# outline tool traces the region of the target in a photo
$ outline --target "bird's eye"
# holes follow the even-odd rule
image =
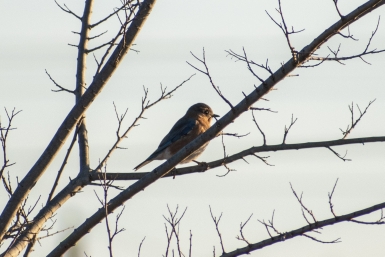
[[[204,110],[204,114],[208,115],[209,114],[209,110]]]

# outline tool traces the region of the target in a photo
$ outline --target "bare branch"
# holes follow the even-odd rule
[[[366,113],[371,104],[375,102],[376,99],[370,101],[363,112],[361,110],[359,106],[357,104],[356,106],[360,113],[359,117],[354,121],[354,108],[353,101],[350,107],[349,105],[349,109],[351,114],[351,124],[347,126],[347,129],[345,130],[340,129],[343,135],[343,138],[341,139],[345,139],[351,132]]]
[[[165,256],[167,257],[169,249],[173,235],[175,236],[176,240],[177,248],[179,255],[179,257],[184,256],[184,255],[181,250],[180,245],[179,230],[179,226],[180,222],[187,210],[187,206],[181,216],[178,219],[177,216],[179,206],[177,205],[175,212],[171,211],[168,205],[167,206],[169,214],[169,215],[170,216],[166,218],[163,214],[164,219],[168,222],[171,227],[171,232],[172,233],[168,234],[167,226],[165,224],[166,233],[168,242],[167,243],[166,254]]]
[[[266,165],[271,166],[275,166],[273,165],[268,163],[267,160],[270,156],[266,156],[266,157],[259,156],[255,154],[252,155],[254,156],[266,164]]]
[[[334,205],[332,203],[332,199],[336,186],[337,186],[338,178],[337,179],[335,183],[331,193],[328,193],[329,203],[330,210],[334,217],[336,217],[336,215],[334,211]]]
[[[95,76],[100,73],[101,70],[105,61],[114,47],[118,41],[118,39],[122,37],[122,38],[119,44],[127,45],[126,44],[126,35],[128,31],[128,26],[133,20],[133,15],[135,18],[135,11],[139,6],[139,4],[131,5],[130,4],[128,8],[124,7],[128,4],[132,2],[130,1],[124,0],[126,3],[122,5],[121,9],[117,9],[117,12],[115,12],[110,16],[109,16],[105,19],[103,19],[97,23],[93,25],[90,25],[90,29],[91,28],[98,25],[108,19],[108,18],[113,16],[113,14],[117,14],[120,10],[123,10],[126,15],[125,16],[125,20],[121,22],[119,15],[117,17],[119,18],[121,25],[120,29],[118,31],[113,39],[108,43],[102,46],[109,46],[102,57],[100,62],[96,61],[98,65],[98,68],[96,69]],[[129,10],[129,14],[127,16],[127,10]]]
[[[99,37],[103,35],[109,31],[105,31],[95,36],[89,37],[87,38],[89,41]]]
[[[366,225],[381,225],[385,224],[385,217],[383,211],[383,209],[381,209],[381,213],[380,218],[376,221],[373,222],[361,221],[355,219],[351,219],[350,221],[356,223]]]
[[[315,222],[303,227],[284,233],[272,237],[256,243],[250,244],[245,247],[237,249],[231,252],[221,255],[221,257],[232,257],[239,256],[243,254],[247,254],[253,251],[261,249],[265,247],[273,245],[280,242],[294,238],[298,236],[302,236],[306,233],[313,231],[316,229],[322,228],[331,225],[336,224],[341,222],[350,221],[354,218],[362,216],[385,208],[385,202],[364,209],[343,215],[320,221]],[[339,243],[339,239],[337,239],[330,242],[318,240],[318,242],[326,243],[330,243],[334,241]],[[268,225],[267,222],[263,224]],[[311,237],[307,235],[308,239]]]
[[[248,61],[245,49],[243,47],[244,59],[247,65],[249,71],[263,84],[264,82],[264,80],[255,73],[251,66],[249,61]]]
[[[285,124],[284,135],[282,144],[285,144],[286,138],[289,132],[289,131],[293,125],[294,125],[298,118],[297,117],[294,121],[293,117],[293,115],[292,113],[291,122],[288,128],[287,128]]]
[[[46,69],[45,71],[49,78],[55,85],[55,86],[59,88],[60,89],[56,90],[51,89],[51,91],[55,92],[59,92],[64,91],[70,93],[75,94],[75,91],[71,90],[69,90],[59,85],[50,75],[47,71]]]
[[[140,257],[140,254],[141,248],[146,237],[144,237],[141,242],[139,246],[138,253],[138,257]]]
[[[343,57],[339,57],[338,54],[340,50],[340,44],[338,48],[338,49],[334,51],[332,50],[328,47],[331,52],[332,52],[334,56],[333,58],[326,56],[328,57],[320,57],[312,56],[308,59],[310,60],[331,61],[336,61],[339,63],[345,65],[341,61],[345,60],[349,60],[359,58],[365,63],[370,65],[370,63],[364,60],[363,57],[367,55],[380,53],[385,52],[385,49],[377,50],[376,48],[372,50],[368,50],[373,39],[378,30],[379,25],[380,21],[380,16],[379,18],[375,29],[372,33],[365,48],[361,53],[353,55]],[[345,36],[340,33],[338,34],[345,37],[354,39],[351,35],[350,37],[350,32],[349,30],[349,35]]]
[[[124,114],[120,115],[118,113],[115,103],[113,103],[114,107],[115,114],[118,121],[118,126],[116,132],[116,140],[115,142],[98,166],[95,170],[96,171],[100,170],[107,161],[115,149],[120,149],[119,145],[124,138],[126,138],[129,132],[138,125],[139,120],[143,119],[144,112],[152,107],[161,101],[171,98],[173,93],[191,79],[195,74],[193,74],[177,86],[171,90],[167,92],[167,87],[165,88],[161,87],[161,94],[158,99],[151,103],[147,100],[148,94],[148,90],[144,88],[144,95],[141,102],[141,110],[138,116],[134,120],[128,128],[121,134],[121,129],[122,123],[127,113],[128,109],[125,110]]]
[[[10,163],[10,162],[7,156],[7,141],[9,133],[11,130],[15,130],[17,128],[12,127],[12,122],[16,115],[18,115],[21,111],[22,110],[17,111],[14,107],[11,112],[10,114],[6,108],[4,108],[8,120],[8,124],[3,127],[1,119],[0,120],[0,138],[2,153],[3,163],[1,167],[0,168],[0,177],[2,180],[7,192],[11,195],[12,195],[10,188],[10,187],[7,186],[7,182],[5,180],[3,176],[3,173],[5,169],[15,164],[16,163]]]
[[[252,213],[247,220],[243,223],[241,221],[240,228],[240,236],[236,236],[236,240],[237,239],[241,241],[243,241],[248,245],[250,244],[248,240],[245,237],[243,233],[243,230],[244,228],[247,224],[253,215]]]
[[[55,181],[51,190],[48,197],[46,204],[48,204],[52,199],[53,195],[55,191],[59,181],[62,173],[66,165],[71,152],[74,145],[76,141],[80,126],[83,120],[82,118],[78,123],[72,140],[65,156],[61,166],[58,171]]]
[[[347,154],[347,151],[346,151],[344,156],[342,156],[331,148],[332,147],[327,146],[326,148],[328,149],[340,159],[344,161],[351,161],[351,159],[349,159],[345,158]]]
[[[297,52],[293,46],[290,40],[290,35],[293,34],[302,32],[304,29],[297,31],[295,31],[293,27],[292,27],[291,31],[288,30],[283,14],[281,3],[281,1],[279,0],[278,1],[279,8],[275,10],[279,13],[281,20],[282,23],[279,23],[266,11],[267,14],[274,23],[281,29],[284,34],[288,45],[292,55],[294,62],[297,62],[298,60]]]
[[[337,11],[339,16],[340,16],[341,19],[344,19],[344,17],[341,13],[339,9],[337,4],[338,2],[338,0],[333,0],[336,10]]]
[[[106,46],[112,45],[116,45],[115,42],[115,38],[114,38],[109,41],[98,46],[91,49],[86,49],[85,52],[87,54],[93,52],[102,48]]]
[[[211,217],[215,225],[217,233],[219,237],[222,250],[222,254],[225,254],[225,251],[222,238],[221,234],[219,230],[219,223],[223,213],[220,214],[219,218],[215,217],[214,216],[212,212],[211,206],[209,206]]]
[[[307,208],[304,204],[302,200],[302,192],[300,197],[299,197],[296,192],[293,188],[291,183],[290,182],[290,186],[294,195],[301,206],[302,213],[304,218],[309,225],[311,224],[307,218],[304,212],[305,211],[310,215],[314,223],[318,222],[317,221],[312,211]]]
[[[63,8],[56,0],[55,1],[55,2],[59,8],[63,11],[72,15],[78,19],[81,20],[83,19],[81,17],[77,15],[69,9],[66,5],[65,3]]]
[[[248,60],[245,51],[243,47],[244,55],[240,55],[231,50],[225,50],[225,51],[231,58],[235,58],[237,62],[238,61],[242,61],[247,63],[248,68],[248,70],[250,65],[250,70],[251,68],[250,64],[251,65],[254,65],[268,72],[270,74],[268,75],[273,75],[273,73],[271,69],[268,64],[268,59],[267,59],[265,64],[260,64],[256,63],[252,60]]]
[[[358,41],[358,39],[354,38],[352,34],[350,32],[350,26],[347,27],[348,31],[348,35],[344,35],[340,32],[337,33],[344,38],[351,39],[355,41]]]
[[[302,236],[306,237],[314,241],[325,244],[338,243],[342,242],[340,240],[340,238],[339,238],[329,241],[320,240],[307,234],[303,234]]]
[[[229,136],[239,138],[245,137],[249,135],[250,133],[250,132],[246,134],[239,135],[238,133],[227,133],[221,132],[223,133],[219,133],[221,134],[217,136]]]
[[[171,98],[173,93],[187,82],[194,76],[197,74],[192,74],[192,75],[177,86],[168,92],[166,92],[167,87],[163,88],[162,83],[161,86],[161,94],[159,98],[155,101],[150,104],[150,101],[147,102],[146,105],[143,106],[144,109],[148,109],[156,104],[161,101],[167,99]],[[143,103],[145,102],[143,101],[142,101]]]
[[[316,64],[312,65],[300,65],[299,68],[313,68],[321,65],[326,59],[323,58],[321,61]],[[328,54],[326,58],[330,57],[329,56]]]
[[[263,145],[265,146],[252,147],[230,156],[225,159],[221,159],[210,162],[205,165],[198,165],[187,167],[182,168],[174,169],[172,173],[167,174],[163,176],[163,178],[183,175],[200,172],[204,172],[210,169],[223,166],[223,163],[230,163],[240,159],[245,160],[244,157],[249,156],[254,156],[258,158],[268,158],[264,157],[255,156],[254,153],[267,152],[273,152],[289,150],[294,150],[314,148],[343,145],[354,144],[361,144],[373,142],[385,142],[385,136],[381,137],[371,137],[363,138],[347,139],[343,139],[328,141],[293,144]],[[148,172],[140,172],[126,173],[120,172],[118,173],[106,173],[107,179],[120,180],[138,180],[149,174]],[[97,173],[91,173],[91,180],[99,180]]]
[[[137,7],[139,7],[139,4],[132,4],[133,1],[131,0],[125,0],[121,2],[123,3],[121,7],[117,8],[116,9],[116,10],[104,18],[97,22],[91,25],[90,24],[90,28],[96,27],[97,26],[101,24],[106,21],[113,16],[119,13],[120,11],[129,9],[131,11],[129,12],[134,12]]]
[[[229,105],[232,110],[233,108],[233,106],[227,98],[223,95],[218,86],[215,86],[212,78],[209,72],[209,70],[206,61],[205,54],[205,50],[203,47],[203,50],[202,59],[199,58],[191,52],[190,52],[193,57],[204,65],[205,71],[202,70],[193,65],[188,62],[187,63],[192,67],[200,72],[204,74],[208,77],[211,84],[214,89],[221,98]]]
[[[263,138],[263,146],[267,145],[266,144],[266,137],[264,133],[260,127],[259,126],[254,115],[254,111],[253,108],[251,113],[252,113],[253,120],[258,129],[261,134]]]
[[[223,151],[224,159],[223,157],[224,162],[223,165],[227,170],[227,172],[223,175],[218,175],[216,176],[221,177],[225,176],[232,171],[237,171],[234,169],[232,169],[226,165],[225,161],[227,157],[226,149],[224,141],[224,135],[225,134],[221,133],[221,139]]]
[[[190,245],[189,243],[189,257],[192,257],[192,233],[190,229],[190,234],[189,241]]]

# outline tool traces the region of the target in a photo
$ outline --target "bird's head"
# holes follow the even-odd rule
[[[199,103],[192,105],[188,110],[185,116],[193,117],[201,119],[206,120],[209,122],[211,122],[212,118],[215,117],[219,117],[219,115],[213,113],[212,109],[207,105],[203,103]]]

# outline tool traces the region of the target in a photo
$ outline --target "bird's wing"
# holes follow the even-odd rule
[[[196,120],[194,119],[180,119],[172,128],[169,133],[165,136],[158,147],[158,149],[148,158],[153,158],[155,157],[173,143],[179,140],[189,134],[197,124]]]
[[[133,169],[137,170],[150,162],[164,150],[173,143],[177,141],[190,133],[196,125],[197,121],[193,119],[187,119],[181,118],[172,128],[168,134],[164,137],[159,146],[154,153],[153,153],[144,161],[140,164]]]

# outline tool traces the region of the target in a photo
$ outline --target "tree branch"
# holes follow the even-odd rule
[[[364,209],[343,215],[320,221],[315,222],[303,227],[281,234],[259,242],[258,243],[250,244],[246,247],[240,248],[228,253],[222,254],[221,257],[230,257],[239,256],[243,254],[248,254],[253,251],[282,242],[286,240],[294,238],[298,236],[304,236],[305,233],[313,231],[315,229],[321,228],[341,222],[350,221],[354,218],[362,216],[385,208],[385,202]],[[325,240],[320,242],[325,243]],[[307,234],[306,236],[310,238]],[[335,241],[339,239],[333,240]]]
[[[210,162],[206,163],[206,165],[198,165],[182,168],[174,169],[173,172],[165,175],[162,177],[170,177],[189,174],[193,173],[204,172],[210,169],[213,169],[217,167],[221,167],[225,163],[230,163],[242,159],[247,156],[254,156],[255,153],[268,152],[272,152],[292,150],[296,150],[314,148],[322,148],[326,147],[343,145],[356,144],[362,144],[376,142],[385,142],[385,136],[380,137],[369,137],[363,138],[345,139],[341,139],[329,141],[313,142],[293,144],[264,145],[247,149],[233,155],[228,156],[225,158]],[[138,180],[144,177],[150,173],[144,172],[125,173],[120,172],[116,173],[106,173],[107,179],[120,180]],[[98,175],[93,173],[92,173],[90,179],[93,181],[98,179]]]

